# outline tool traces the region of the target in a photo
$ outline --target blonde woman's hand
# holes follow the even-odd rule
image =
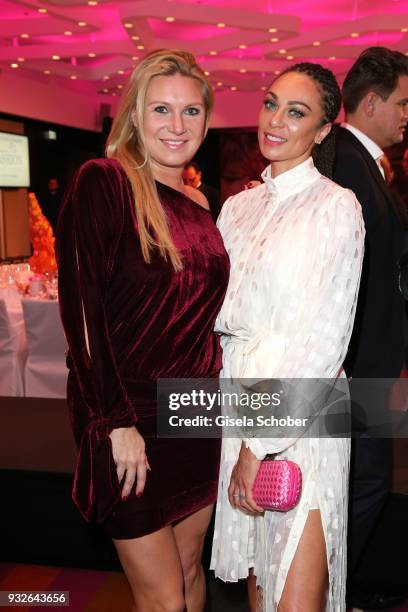
[[[257,459],[250,449],[245,447],[244,443],[242,443],[238,461],[232,472],[228,493],[229,500],[232,506],[240,509],[245,512],[253,515],[257,515],[264,512],[263,508],[257,505],[253,498],[252,491],[253,486],[261,461]]]
[[[143,438],[134,426],[130,427],[113,429],[110,434],[110,438],[112,443],[112,452],[116,467],[118,479],[121,484],[123,479],[122,494],[122,499],[125,500],[129,495],[134,484],[136,483],[136,495],[140,496],[144,490],[147,471],[150,467],[145,452],[145,442]]]

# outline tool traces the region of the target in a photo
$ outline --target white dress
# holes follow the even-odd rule
[[[231,263],[231,274],[225,301],[216,322],[223,348],[223,377],[252,378],[334,378],[344,375],[342,368],[353,324],[364,249],[364,228],[360,206],[352,192],[341,187],[319,173],[310,159],[272,180],[269,166],[263,173],[264,184],[230,197],[224,205],[218,223]],[[300,502],[293,510],[283,513],[266,511],[263,516],[252,518],[229,505],[227,493],[232,469],[238,458],[241,439],[223,438],[220,477],[211,567],[217,576],[226,581],[235,581],[248,576],[249,568],[253,567],[263,594],[263,611],[274,612],[280,600],[288,571],[302,533],[309,510],[316,507],[320,509],[326,544],[329,573],[328,612],[345,611],[346,545],[348,480],[350,445],[347,438],[309,438],[249,438],[244,441],[260,460],[270,453],[280,453],[279,457],[291,459],[302,467],[303,487]]]

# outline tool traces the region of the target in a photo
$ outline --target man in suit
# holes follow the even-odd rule
[[[202,182],[202,172],[199,165],[194,160],[185,165],[183,176],[184,183],[193,187],[201,191],[206,197],[209,203],[211,214],[214,222],[216,222],[221,209],[220,195],[217,189]]]
[[[362,207],[366,230],[366,249],[355,324],[345,365],[346,374],[355,378],[398,378],[403,360],[403,301],[399,292],[397,262],[403,247],[403,231],[394,197],[386,182],[382,164],[383,148],[402,142],[408,119],[408,57],[399,52],[380,47],[372,47],[362,53],[347,74],[342,89],[346,119],[337,132],[335,181],[355,193]],[[352,458],[350,478],[349,579],[355,569],[389,492],[391,472],[391,440],[362,436],[352,442]],[[373,380],[373,387],[383,394],[380,411],[386,410],[387,390]]]

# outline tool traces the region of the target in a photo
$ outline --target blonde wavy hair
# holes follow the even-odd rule
[[[174,49],[161,49],[152,52],[146,56],[133,72],[123,96],[107,141],[106,154],[108,158],[114,158],[120,162],[130,181],[135,199],[135,208],[142,254],[145,261],[150,264],[153,249],[157,248],[164,260],[170,260],[175,270],[180,270],[182,266],[181,259],[172,239],[164,210],[159,199],[146,145],[143,127],[146,93],[152,79],[157,76],[171,76],[177,74],[196,79],[200,86],[205,112],[205,123],[203,139],[207,133],[209,121],[214,102],[213,92],[206,76],[193,55],[187,51]]]

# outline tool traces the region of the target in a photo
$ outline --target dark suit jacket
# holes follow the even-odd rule
[[[215,223],[221,210],[220,194],[217,189],[207,184],[202,183],[198,188],[206,197],[208,201],[210,207],[211,215]]]
[[[365,254],[355,324],[345,364],[346,373],[355,377],[398,377],[403,362],[403,341],[402,332],[403,310],[403,300],[399,292],[397,260],[401,256],[404,233],[398,214],[398,209],[392,192],[387,186],[375,161],[367,150],[349,130],[339,127],[337,134],[337,147],[334,180],[339,184],[352,190],[361,204],[366,230]]]

